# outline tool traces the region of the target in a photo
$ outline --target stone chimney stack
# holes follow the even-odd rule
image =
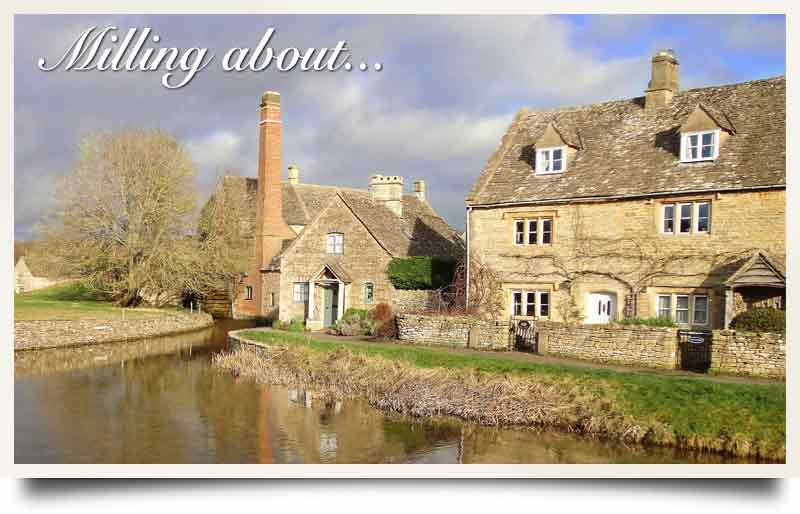
[[[300,171],[299,167],[293,164],[288,167],[287,175],[288,177],[288,183],[294,185],[300,184]]]
[[[399,217],[402,217],[403,195],[403,188],[404,180],[402,176],[385,176],[377,174],[370,177],[370,182],[369,187],[371,199],[376,202],[381,203]]]
[[[420,200],[424,202],[426,201],[426,184],[424,180],[420,179],[414,182],[414,190],[416,197]]]
[[[645,110],[657,109],[668,105],[678,90],[679,68],[679,64],[674,52],[672,49],[661,49],[653,57],[651,63],[651,78],[645,91]]]
[[[268,91],[262,95],[260,107],[258,166],[258,187],[256,249],[256,259],[259,269],[266,267],[277,254],[281,251],[284,239],[293,238],[294,234],[284,220],[282,213],[282,169],[281,116],[280,93]]]

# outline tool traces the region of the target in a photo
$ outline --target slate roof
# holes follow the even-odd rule
[[[467,197],[467,202],[472,205],[504,203],[539,203],[596,198],[632,197],[684,192],[733,190],[770,187],[785,187],[785,76],[736,84],[687,90],[678,93],[667,107],[645,112],[643,97],[544,111],[520,110]],[[732,134],[720,147],[719,156],[714,162],[681,163],[679,158],[680,140],[678,129],[699,104],[721,127]],[[535,151],[533,144],[552,121],[569,144],[579,141],[578,152],[563,174],[534,176]]]
[[[338,196],[376,239],[391,255],[400,257],[415,256],[460,257],[464,243],[457,232],[426,202],[421,201],[414,195],[403,195],[403,217],[397,216],[382,204],[372,201],[368,190],[343,187],[308,184],[292,184],[282,182],[282,209],[284,220],[290,225],[308,225]],[[248,193],[254,195],[257,191],[257,178],[225,177],[225,181],[238,181],[247,187]],[[281,255],[272,260],[271,269],[277,269]],[[254,226],[255,210],[253,208],[250,226]],[[283,250],[290,246],[288,241]]]

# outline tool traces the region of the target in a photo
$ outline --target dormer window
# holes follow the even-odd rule
[[[536,155],[536,175],[559,173],[564,172],[566,167],[566,146],[556,147],[538,149]]]
[[[682,162],[693,162],[714,160],[718,157],[719,147],[719,130],[712,130],[708,131],[693,132],[681,134],[681,158]]]

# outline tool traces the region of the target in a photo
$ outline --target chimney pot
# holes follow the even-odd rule
[[[426,201],[426,184],[424,180],[420,179],[414,182],[414,192],[418,199],[422,201]]]
[[[651,78],[645,91],[645,109],[649,110],[663,107],[669,104],[678,90],[679,68],[679,64],[673,49],[663,49],[656,52],[651,61]]]
[[[288,179],[289,184],[295,185],[299,184],[300,180],[300,170],[298,166],[293,164],[288,167],[287,173]]]

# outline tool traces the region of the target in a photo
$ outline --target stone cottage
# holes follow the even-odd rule
[[[642,97],[542,111],[520,110],[467,196],[467,248],[473,262],[492,268],[502,279],[503,317],[526,317],[605,324],[618,317],[671,317],[682,327],[699,329],[726,328],[736,313],[759,304],[785,308],[785,105],[786,78],[778,77],[730,85],[678,90],[679,64],[673,50],[661,50],[652,58],[651,79]]]
[[[55,279],[48,277],[45,268],[39,264],[38,259],[27,256],[24,256],[19,258],[15,266],[15,293],[22,293],[45,288],[64,282],[64,279]]]
[[[244,188],[257,205],[252,219],[245,221],[253,241],[253,266],[239,285],[231,310],[234,317],[269,317],[288,321],[302,319],[310,329],[319,329],[332,324],[350,307],[367,308],[381,302],[392,304],[397,309],[425,306],[429,292],[395,290],[385,270],[393,257],[427,256],[454,259],[463,258],[464,246],[458,235],[436,212],[427,200],[425,180],[415,180],[413,194],[404,194],[404,177],[373,175],[364,189],[301,183],[299,167],[289,165],[286,181],[282,180],[281,129],[280,94],[266,91],[260,105],[258,178],[225,177],[226,184]]]

